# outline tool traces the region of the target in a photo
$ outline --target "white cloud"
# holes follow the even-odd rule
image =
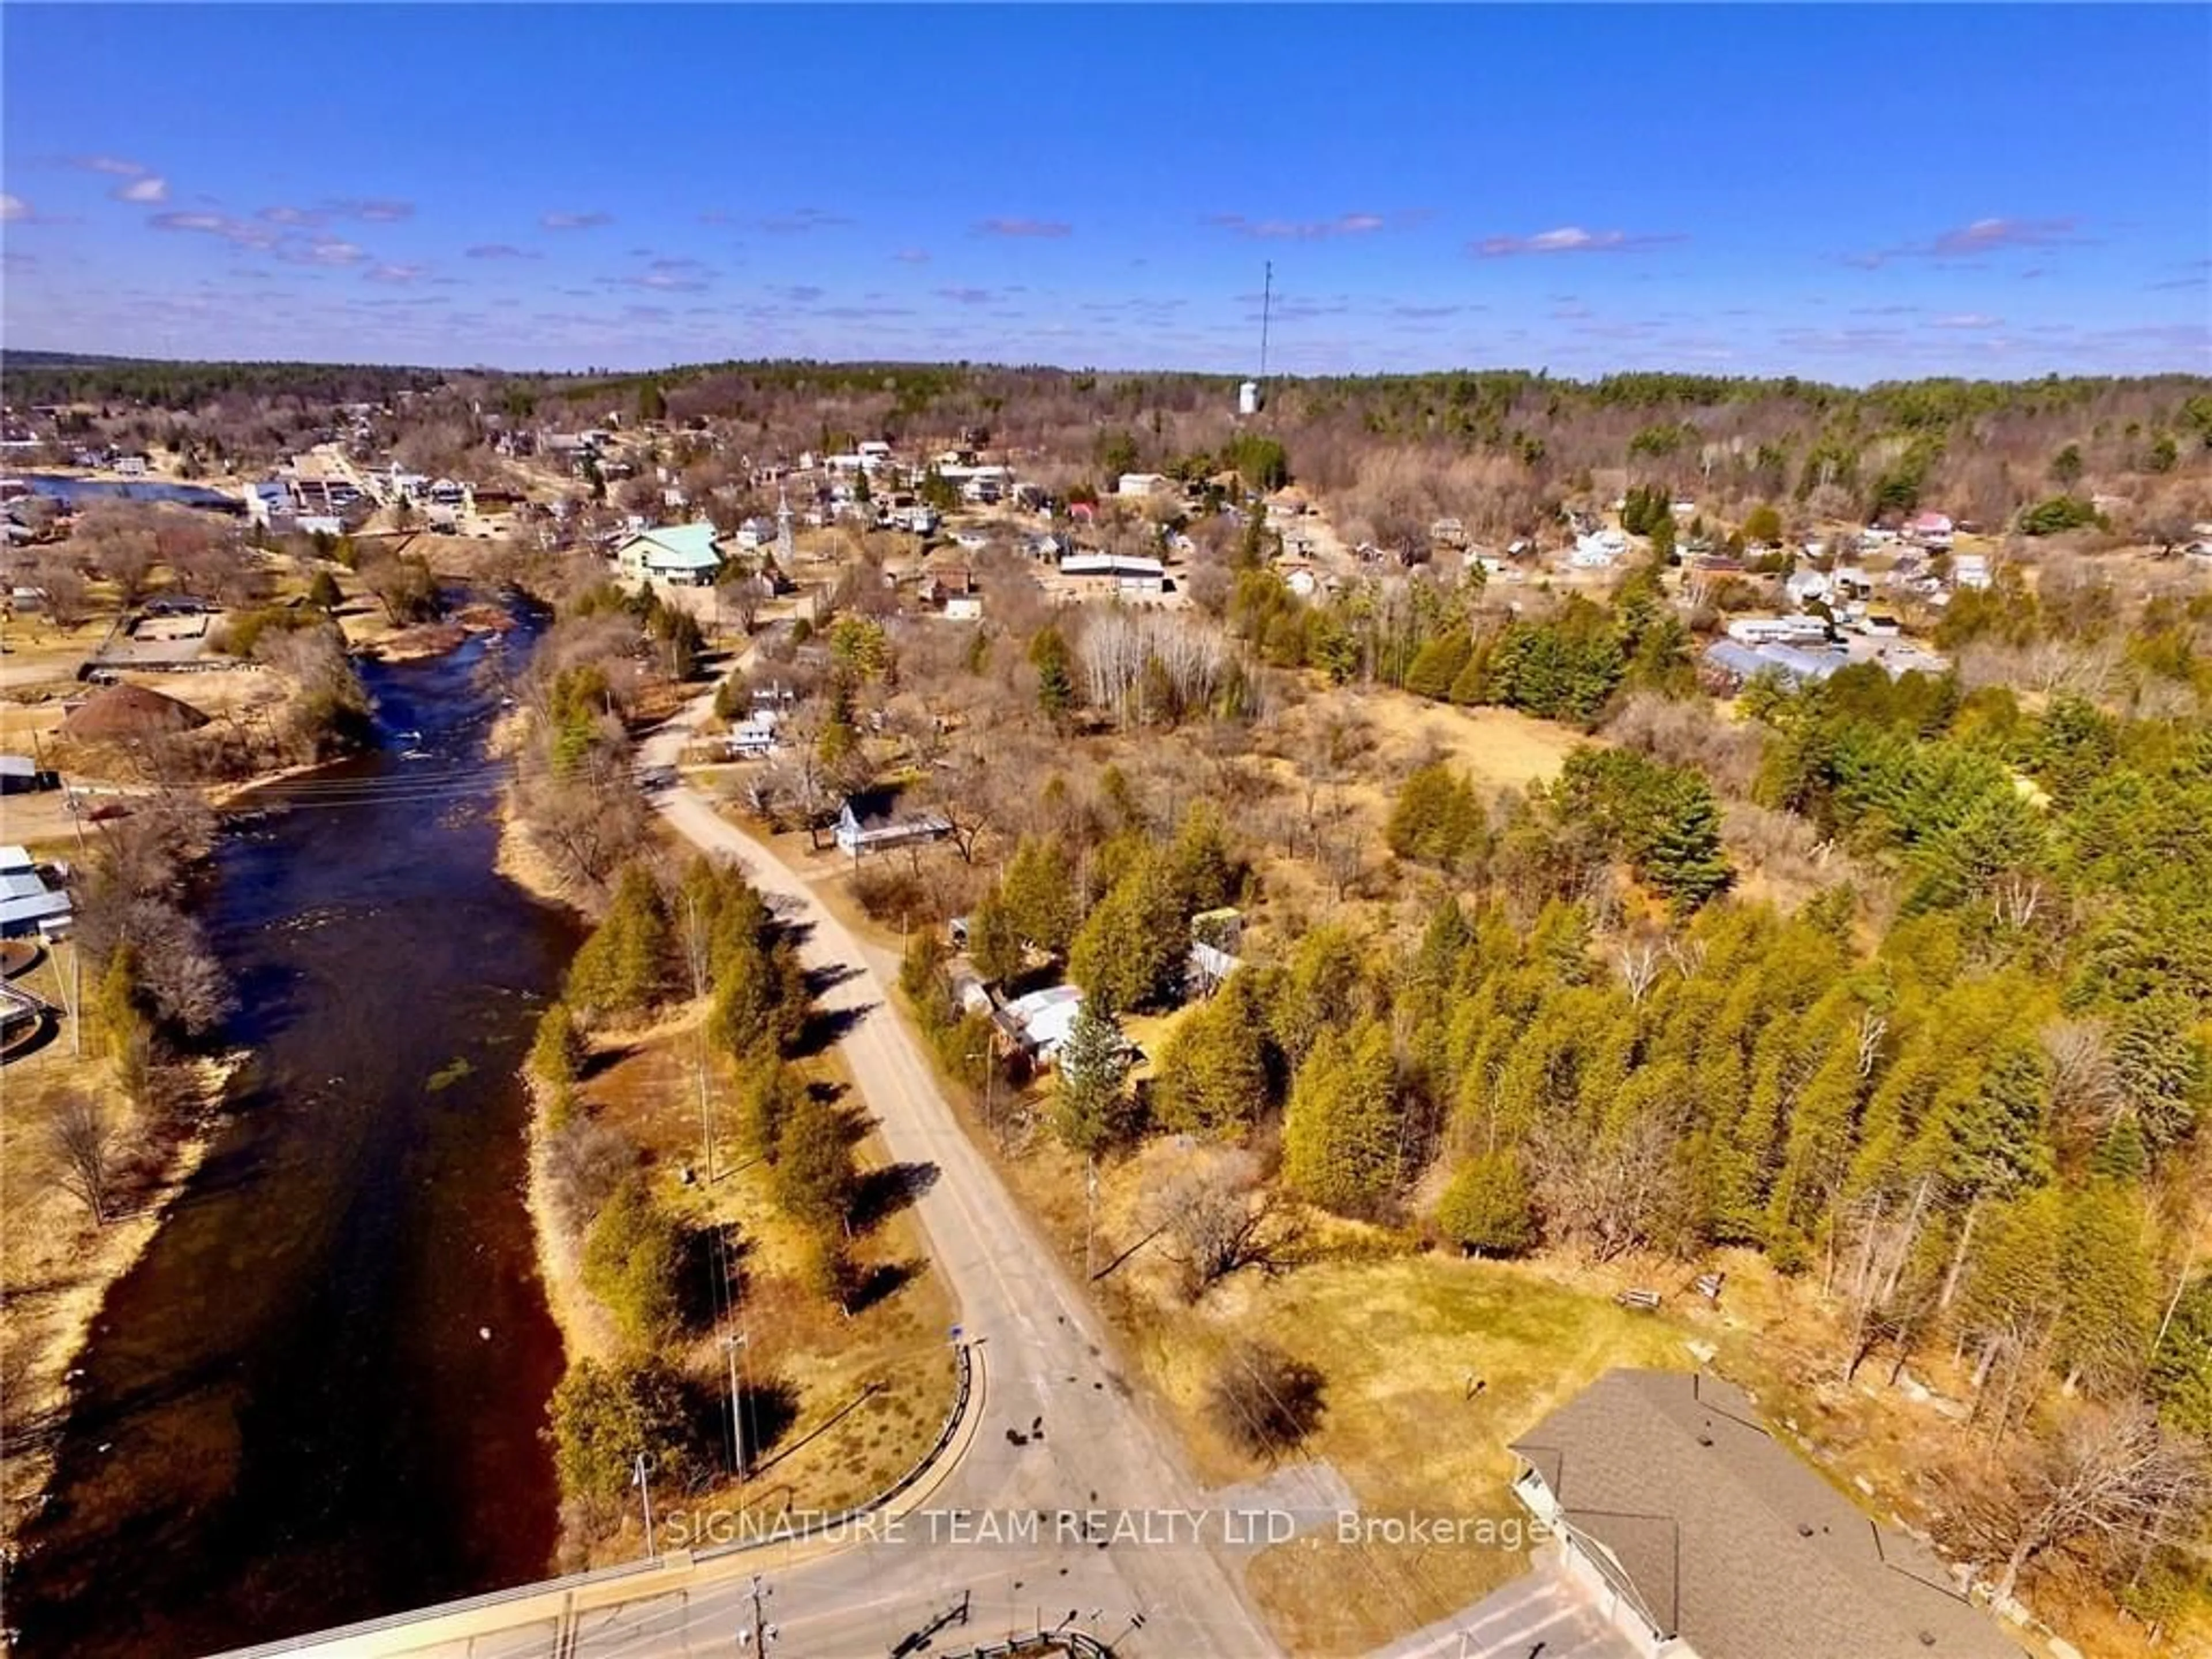
[[[167,179],[151,174],[134,179],[117,187],[111,194],[115,200],[137,204],[158,204],[167,201],[169,191]]]
[[[1522,255],[1626,252],[1685,240],[1680,233],[1633,234],[1620,230],[1592,231],[1571,224],[1526,236],[1503,235],[1489,237],[1470,245],[1470,251],[1485,258]]]
[[[30,221],[33,216],[30,204],[21,198],[10,194],[0,193],[0,222],[19,222]]]

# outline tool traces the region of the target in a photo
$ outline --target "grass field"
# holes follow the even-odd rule
[[[1423,1256],[1315,1265],[1271,1283],[1249,1279],[1222,1288],[1198,1311],[1165,1311],[1146,1357],[1208,1474],[1229,1480],[1256,1473],[1209,1422],[1204,1402],[1214,1363],[1234,1335],[1261,1337],[1317,1369],[1326,1380],[1326,1413],[1300,1455],[1327,1461],[1348,1484],[1366,1517],[1485,1516],[1503,1523],[1498,1538],[1514,1541],[1522,1512],[1506,1487],[1514,1467],[1507,1443],[1605,1369],[1619,1364],[1690,1366],[1680,1332],[1665,1322],[1625,1313],[1601,1295],[1568,1291],[1514,1267]],[[1452,1613],[1524,1570],[1521,1551],[1478,1543],[1437,1545],[1347,1542],[1322,1532],[1263,1551],[1250,1565],[1248,1582],[1256,1601],[1293,1652],[1355,1653]]]

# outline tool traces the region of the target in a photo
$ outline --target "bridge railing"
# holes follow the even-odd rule
[[[653,1554],[631,1562],[592,1569],[235,1650],[216,1656],[216,1659],[270,1659],[327,1644],[398,1631],[414,1624],[477,1613],[552,1594],[612,1584],[660,1568],[665,1558]],[[892,1503],[924,1478],[953,1441],[971,1406],[974,1389],[974,1365],[968,1343],[956,1347],[956,1394],[951,1408],[933,1444],[895,1482],[873,1496],[836,1514],[761,1537],[740,1540],[694,1553],[695,1561],[712,1560],[755,1549],[794,1542],[845,1526]]]

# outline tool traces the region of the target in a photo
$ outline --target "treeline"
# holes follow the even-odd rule
[[[734,1077],[732,1127],[726,1139],[710,1120],[701,1124],[707,1161],[764,1163],[774,1202],[800,1238],[800,1279],[812,1291],[848,1309],[864,1291],[848,1255],[849,1225],[860,1190],[849,1113],[792,1066],[811,1017],[811,993],[787,934],[737,871],[702,857],[678,872],[635,859],[621,870],[605,913],[574,958],[560,999],[540,1017],[530,1069],[545,1100],[545,1154],[555,1219],[578,1247],[582,1285],[608,1313],[620,1346],[608,1359],[580,1358],[553,1395],[550,1430],[564,1490],[586,1520],[603,1520],[620,1504],[637,1453],[654,1455],[661,1480],[700,1480],[714,1474],[718,1355],[688,1359],[715,1310],[737,1293],[726,1265],[735,1254],[734,1228],[696,1229],[668,1205],[634,1143],[590,1109],[582,1081],[594,1034],[640,1028],[692,1004],[702,1006],[706,1045],[699,1058]],[[748,1451],[756,1455],[782,1413],[779,1383],[755,1389],[770,1403],[748,1399]]]
[[[1318,600],[1302,599],[1273,570],[1239,571],[1224,607],[1227,624],[1271,667],[1317,669],[1335,683],[1361,682],[1397,687],[1428,699],[1465,706],[1499,704],[1545,718],[1587,726],[1623,690],[1646,690],[1677,694],[1694,687],[1691,633],[1661,589],[1656,564],[1633,572],[1607,606],[1576,594],[1548,610],[1523,614],[1486,604],[1479,571],[1449,586],[1422,578],[1385,586],[1354,585]]]
[[[321,404],[389,403],[401,392],[429,392],[445,381],[442,371],[383,365],[337,365],[264,362],[193,362],[12,352],[0,354],[0,380],[10,405],[71,404],[140,405],[183,410],[238,394],[292,398]]]
[[[520,689],[532,719],[518,769],[515,804],[523,830],[563,882],[591,904],[604,899],[623,867],[645,844],[648,813],[634,777],[629,726],[643,698],[658,685],[683,682],[696,672],[705,642],[695,618],[645,587],[634,596],[602,580],[578,586],[558,607],[556,620],[540,640]]]
[[[128,817],[102,825],[98,847],[76,892],[74,947],[84,957],[83,1006],[74,1012],[88,1031],[88,1052],[104,1057],[128,1114],[118,1114],[100,1091],[70,1091],[58,1103],[46,1127],[50,1176],[82,1202],[95,1224],[105,1224],[167,1165],[167,1152],[188,1133],[204,1102],[191,1065],[235,1006],[234,988],[186,902],[191,871],[204,856],[215,830],[211,817],[194,797],[166,793],[149,799]]]

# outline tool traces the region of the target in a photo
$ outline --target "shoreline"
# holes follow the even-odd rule
[[[40,1286],[10,1287],[0,1310],[0,1337],[20,1366],[11,1365],[7,1390],[5,1480],[0,1483],[0,1543],[13,1553],[23,1531],[48,1503],[59,1442],[74,1409],[72,1379],[92,1340],[112,1287],[136,1268],[228,1124],[226,1105],[230,1083],[247,1062],[245,1050],[234,1049],[197,1061],[198,1085],[189,1132],[174,1142],[138,1210],[101,1225],[81,1216],[58,1254],[77,1277],[64,1288],[42,1293]],[[20,1329],[35,1321],[40,1328]]]

